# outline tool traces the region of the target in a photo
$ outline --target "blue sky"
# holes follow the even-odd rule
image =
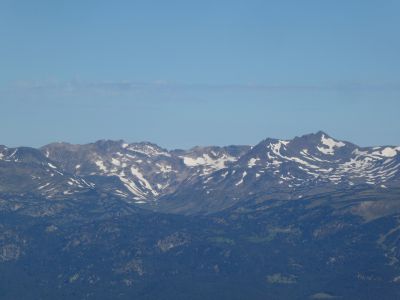
[[[84,143],[104,138],[132,141],[150,140],[168,148],[185,148],[197,145],[253,144],[266,137],[288,138],[321,129],[338,138],[352,141],[361,145],[391,144],[400,145],[400,76],[399,1],[206,1],[36,1],[0,0],[0,144],[38,146],[54,141]]]

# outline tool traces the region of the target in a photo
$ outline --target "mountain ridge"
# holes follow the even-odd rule
[[[312,299],[330,298],[351,299],[398,299],[400,295],[400,210],[399,147],[359,147],[348,142],[337,140],[322,132],[288,140],[266,139],[254,146],[203,147],[169,151],[150,143],[126,143],[122,141],[99,141],[88,145],[52,144],[39,149],[0,147],[0,295],[2,299]]]
[[[162,202],[161,207],[168,207],[176,201],[176,206],[186,206],[185,201],[193,201],[193,195],[212,206],[223,198],[232,204],[258,194],[258,201],[263,201],[271,197],[276,193],[287,199],[302,198],[318,189],[333,190],[348,188],[354,185],[375,185],[381,188],[399,185],[400,155],[400,146],[360,147],[350,142],[337,140],[321,130],[287,140],[267,138],[252,146],[241,145],[219,146],[196,146],[186,150],[178,149],[168,150],[150,142],[128,143],[122,140],[100,140],[82,145],[59,142],[46,145],[38,149],[26,147],[8,148],[4,146],[0,147],[0,161],[12,169],[23,167],[21,163],[34,155],[38,163],[35,167],[39,175],[31,178],[26,191],[35,192],[45,197],[60,196],[83,192],[89,189],[94,189],[114,195],[129,203],[152,205],[157,202]],[[21,168],[20,173],[28,173]],[[61,181],[60,176],[66,177]]]

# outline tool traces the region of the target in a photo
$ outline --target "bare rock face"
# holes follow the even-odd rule
[[[19,246],[15,244],[6,244],[8,245],[1,246],[0,249],[0,261],[2,262],[18,260],[21,255],[21,250]]]
[[[182,246],[190,242],[190,238],[187,234],[183,233],[176,232],[171,235],[168,236],[163,239],[159,240],[157,243],[158,248],[163,252],[166,252],[172,249],[177,247]]]
[[[138,275],[138,276],[142,276],[146,273],[145,272],[143,265],[143,262],[139,259],[133,259],[124,264],[120,267],[115,269],[114,272],[117,274],[127,274],[134,273]]]

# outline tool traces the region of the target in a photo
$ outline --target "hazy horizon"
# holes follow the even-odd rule
[[[310,134],[315,134],[319,131],[321,131],[336,140],[344,141],[349,142],[361,147],[387,146],[392,146],[396,147],[400,146],[395,144],[385,144],[363,145],[357,144],[350,140],[346,139],[340,139],[335,136],[324,130],[318,130],[313,132],[309,132],[302,134],[284,138],[281,137],[267,136],[252,144],[235,143],[225,144],[196,144],[185,148],[181,147],[166,147],[153,141],[148,140],[132,141],[121,138],[110,139],[108,138],[103,138],[95,140],[80,143],[76,143],[68,141],[51,141],[48,143],[36,146],[34,145],[23,145],[25,144],[17,145],[12,145],[0,144],[9,147],[26,147],[39,148],[55,143],[63,143],[77,145],[82,145],[95,143],[101,141],[122,141],[129,144],[134,143],[151,143],[156,145],[169,151],[178,150],[188,150],[197,147],[207,147],[218,146],[222,147],[227,146],[254,146],[263,140],[268,138],[282,140],[291,140],[295,138]]]
[[[0,5],[0,18],[2,45],[0,52],[2,71],[0,75],[0,143],[11,146],[24,145],[37,147],[55,141],[86,143],[101,139],[147,140],[169,148],[188,148],[198,145],[254,144],[267,137],[286,138],[323,130],[337,138],[351,141],[362,146],[379,145],[400,145],[398,114],[400,110],[400,61],[398,57],[400,42],[396,37],[400,22],[397,13],[400,8],[400,2],[386,1],[378,5],[373,1],[336,3],[311,1],[300,4],[293,1],[282,3],[232,1],[207,1],[197,4],[178,1],[143,3],[122,2],[118,5],[97,1],[59,3],[52,1],[3,1]]]

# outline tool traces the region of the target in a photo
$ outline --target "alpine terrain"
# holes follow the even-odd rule
[[[400,146],[360,147],[350,142],[338,140],[321,131],[287,140],[268,138],[253,146],[243,145],[197,147],[187,150],[168,150],[149,142],[133,143],[105,140],[83,145],[53,143],[38,149],[26,147],[10,148],[0,145],[0,299],[400,299]]]

